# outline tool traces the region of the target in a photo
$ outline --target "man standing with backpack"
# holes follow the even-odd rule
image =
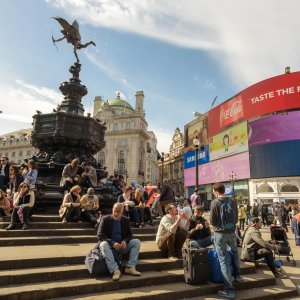
[[[213,189],[213,193],[216,199],[212,201],[210,213],[210,222],[214,227],[214,244],[220,263],[223,280],[224,280],[225,290],[219,290],[217,295],[230,299],[235,299],[235,289],[233,285],[232,276],[230,268],[228,246],[229,246],[232,253],[233,274],[235,278],[235,282],[242,282],[243,280],[240,274],[240,260],[238,252],[236,237],[235,233],[236,225],[238,221],[238,212],[237,203],[231,198],[225,197],[225,185],[222,183],[215,183],[212,188]]]

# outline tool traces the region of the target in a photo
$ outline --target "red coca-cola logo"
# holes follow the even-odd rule
[[[221,128],[223,128],[228,125],[242,118],[243,116],[243,107],[242,98],[240,95],[229,101],[227,102],[221,106],[220,111],[220,122]]]

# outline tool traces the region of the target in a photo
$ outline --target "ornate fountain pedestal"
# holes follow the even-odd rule
[[[60,105],[50,113],[43,114],[39,113],[33,116],[32,145],[39,150],[38,154],[33,158],[37,161],[38,167],[38,176],[37,185],[39,198],[47,198],[47,193],[55,198],[61,199],[63,195],[63,191],[59,188],[59,184],[64,166],[74,158],[79,158],[80,162],[89,161],[92,166],[96,168],[98,180],[107,177],[107,172],[103,166],[94,159],[93,155],[105,147],[104,137],[106,128],[102,123],[88,116],[84,116],[84,109],[80,99],[87,94],[87,87],[82,85],[79,76],[81,65],[76,62],[69,70],[72,76],[68,81],[64,82],[59,86],[64,98]],[[108,192],[106,187],[102,186],[97,189]]]
[[[94,119],[90,117],[83,116],[84,109],[80,99],[87,94],[87,90],[86,86],[82,85],[78,75],[82,66],[78,63],[74,63],[69,70],[72,75],[69,81],[63,82],[60,86],[64,99],[60,105],[52,113],[42,114],[37,114],[33,116],[32,145],[40,150],[36,157],[39,167],[39,180],[46,180],[58,184],[61,176],[61,172],[64,165],[70,162],[73,158],[78,157],[80,161],[89,161],[97,170],[99,179],[107,177],[107,173],[101,165],[92,156],[105,147],[105,143],[104,138],[106,127]],[[53,175],[49,179],[49,171]]]

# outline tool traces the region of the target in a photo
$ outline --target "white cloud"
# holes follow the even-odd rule
[[[125,1],[117,0],[87,0],[83,1],[67,0],[55,0],[49,2],[62,9],[73,18],[77,18],[82,22],[97,26],[107,27],[122,31],[127,31],[164,41],[178,46],[203,50],[208,52],[213,57],[229,78],[242,87],[279,73],[283,72],[285,65],[291,65],[292,71],[300,67],[298,56],[296,49],[300,42],[300,36],[295,28],[299,28],[300,22],[298,15],[300,7],[300,2],[295,0],[286,1],[272,0],[257,0],[247,1],[225,0],[220,1],[192,0],[179,0],[175,1],[165,0],[129,0]]]
[[[157,149],[160,153],[161,152],[169,153],[171,144],[172,142],[172,138],[174,133],[175,132],[171,133],[165,130],[167,129],[152,127],[151,126],[147,129],[150,131],[152,131],[154,132],[158,142],[157,145]]]
[[[104,62],[104,59],[99,52],[100,51],[96,51],[97,54],[86,51],[86,57],[104,73],[102,74],[104,74],[112,79],[125,88],[132,90],[135,90],[135,87],[129,83],[120,70],[119,70],[112,64],[114,63]]]
[[[0,114],[0,118],[6,121],[1,121],[0,134],[7,133],[7,130],[11,130],[31,127],[32,117],[35,114],[37,109],[43,112],[51,112],[54,107],[61,102],[62,98],[61,94],[51,89],[44,87],[36,86],[19,79],[14,82],[7,82],[2,79],[0,85],[0,92],[1,96],[0,101],[0,110],[4,112]]]

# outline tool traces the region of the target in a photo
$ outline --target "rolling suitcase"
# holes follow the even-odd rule
[[[185,282],[189,284],[195,285],[205,283],[210,280],[210,272],[208,260],[208,248],[188,248],[183,248],[182,251],[183,260],[184,274]]]

